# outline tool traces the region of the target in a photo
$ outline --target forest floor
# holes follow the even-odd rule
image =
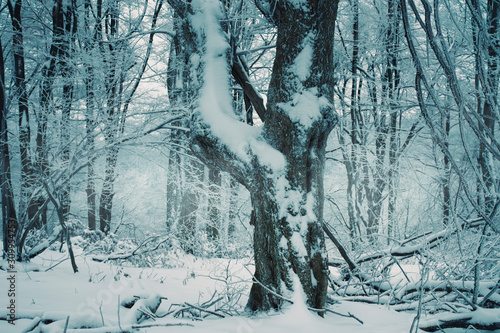
[[[28,264],[17,263],[15,281],[15,297],[6,297],[10,283],[5,271],[0,270],[0,290],[1,294],[0,323],[0,333],[25,332],[36,324],[34,332],[64,332],[67,325],[67,332],[107,332],[134,331],[131,326],[140,315],[140,332],[219,332],[251,333],[334,332],[363,333],[367,332],[394,333],[410,332],[415,314],[394,311],[387,307],[342,301],[328,306],[330,310],[343,314],[351,314],[363,322],[363,324],[351,317],[344,317],[328,312],[323,319],[307,310],[299,295],[293,295],[294,304],[286,306],[282,311],[252,316],[243,313],[250,285],[251,276],[248,270],[249,260],[201,259],[175,251],[162,258],[162,268],[147,268],[125,267],[112,262],[105,263],[93,261],[90,257],[81,254],[81,249],[76,247],[78,273],[73,273],[66,253],[48,250]],[[137,296],[144,300],[144,306],[150,306],[153,295],[163,297],[155,313],[137,312],[125,304]],[[6,309],[10,299],[15,299],[17,318],[14,326],[6,321]],[[445,332],[467,332],[462,329]],[[207,312],[197,310],[201,305]],[[205,306],[215,301],[213,305]]]

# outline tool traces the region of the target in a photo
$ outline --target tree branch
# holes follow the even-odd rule
[[[252,84],[248,76],[248,70],[244,64],[240,56],[235,56],[232,67],[232,75],[236,81],[242,88],[245,94],[249,99],[258,115],[263,122],[265,121],[266,109],[264,105],[263,100],[256,88]]]
[[[440,316],[439,315],[432,319],[425,321],[420,325],[420,329],[427,332],[441,331],[447,328],[468,328],[472,327],[478,330],[491,330],[491,331],[500,329],[500,321],[498,321],[500,314],[500,309],[479,309],[479,310],[470,312]]]

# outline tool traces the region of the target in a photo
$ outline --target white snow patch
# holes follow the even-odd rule
[[[314,204],[314,198],[311,192],[307,193],[305,200],[303,194],[299,191],[290,189],[290,185],[284,176],[282,176],[276,180],[276,194],[277,200],[280,204],[279,217],[286,218],[289,223],[292,232],[297,232],[299,236],[305,237],[307,233],[309,223],[317,220],[313,210]],[[292,240],[292,246],[296,247],[297,252],[304,253],[299,245],[299,242],[293,242]],[[300,241],[301,244],[303,245],[302,241]]]
[[[69,259],[47,271],[45,270],[67,257],[67,253],[62,254],[56,251],[48,250],[33,260],[35,264],[45,267],[38,272],[27,272],[23,269],[18,269],[17,282],[18,291],[17,300],[17,312],[18,316],[40,317],[49,315],[62,319],[58,322],[43,325],[43,332],[62,332],[66,317],[70,314],[70,328],[85,324],[89,326],[101,326],[101,312],[106,326],[92,332],[119,332],[117,314],[119,294],[121,302],[132,295],[143,295],[156,293],[169,298],[162,301],[157,314],[165,314],[171,305],[186,302],[198,305],[209,299],[216,289],[223,292],[228,285],[208,277],[227,272],[225,268],[229,267],[231,276],[235,276],[238,281],[251,281],[251,276],[243,267],[244,262],[234,263],[225,259],[202,259],[182,254],[174,255],[169,253],[170,262],[183,263],[178,268],[140,268],[117,266],[113,263],[98,263],[83,255],[76,257],[80,272],[73,275]],[[377,332],[392,333],[409,332],[415,314],[389,311],[386,307],[356,302],[344,302],[332,305],[331,309],[345,314],[349,312],[364,321],[364,326],[350,318],[343,318],[328,312],[323,319],[306,309],[302,288],[298,286],[293,294],[288,295],[295,303],[289,307],[285,308],[284,313],[280,312],[249,317],[241,315],[219,319],[212,316],[200,322],[184,318],[174,318],[170,315],[164,318],[146,319],[143,324],[180,323],[191,324],[195,327],[169,327],[167,332],[182,333],[258,332],[267,333],[343,332],[356,333]],[[6,320],[0,321],[0,333],[17,333],[28,327],[33,319],[18,319],[15,326],[8,324]],[[121,325],[124,330],[131,329],[124,321],[129,310],[121,307],[120,311]],[[159,326],[147,328],[148,333],[164,333],[168,328]],[[0,313],[6,315],[8,298],[2,296]],[[251,284],[248,283],[239,304],[244,307]],[[486,311],[478,314],[478,320],[488,320],[487,316],[494,316],[494,312]],[[8,290],[7,281],[0,272],[0,290]]]
[[[316,216],[314,212],[314,206],[315,200],[312,192],[308,192],[306,199],[306,204],[305,206],[307,214],[309,221],[314,221],[316,220]]]
[[[300,233],[298,232],[293,232],[291,238],[291,243],[298,256],[302,257],[306,257],[308,255],[307,250],[305,247],[304,242]]]
[[[300,203],[302,200],[302,195],[299,191],[293,190],[285,190],[285,192],[283,195],[283,199],[281,202],[280,217],[287,217],[288,214],[289,216],[290,211],[298,213],[300,208]]]
[[[286,165],[286,160],[283,154],[272,147],[268,144],[264,142],[257,139],[257,137],[251,137],[248,142],[252,151],[258,158],[261,164],[265,165],[269,167],[277,172],[283,170]],[[258,132],[259,134],[262,128],[259,128]]]
[[[292,121],[302,124],[304,127],[308,128],[312,126],[315,121],[321,120],[322,116],[321,111],[322,109],[331,107],[331,103],[323,96],[318,96],[318,88],[309,88],[311,89],[306,89],[301,92],[294,95],[292,101],[285,103],[280,103],[279,105],[289,116]]]
[[[230,82],[230,71],[227,60],[227,53],[230,47],[220,26],[219,19],[222,18],[219,2],[214,0],[198,0],[193,2],[193,7],[197,9],[192,21],[193,27],[197,30],[199,36],[205,36],[205,53],[201,60],[204,66],[203,71],[204,81],[198,103],[198,109],[203,119],[210,127],[214,135],[234,153],[244,161],[249,162],[251,157],[250,153],[256,154],[261,163],[268,166],[274,170],[283,169],[285,165],[285,158],[281,153],[266,143],[259,139],[262,128],[250,126],[238,120],[233,110]],[[197,63],[197,59],[191,57],[191,63]]]
[[[52,240],[59,235],[62,229],[62,227],[60,226],[56,226],[53,230],[53,231],[50,237],[39,244],[30,250],[29,253],[36,253],[42,250],[43,249],[47,248]]]
[[[310,69],[312,64],[313,54],[313,44],[312,46],[313,37],[309,35],[304,39],[303,43],[303,48],[297,56],[294,61],[292,68],[292,72],[294,72],[301,81],[305,81],[309,77],[310,73]]]
[[[432,316],[428,319],[422,320],[422,324],[425,326],[432,326],[441,324],[443,321],[447,321],[460,320],[464,318],[470,318],[468,321],[469,325],[474,326],[474,324],[479,325],[485,325],[493,323],[500,321],[500,311],[497,309],[490,309],[480,308],[474,311],[462,313],[445,313]]]
[[[285,312],[285,319],[298,323],[302,325],[309,322],[309,323],[313,322],[317,320],[316,315],[310,312],[306,304],[307,298],[298,277],[295,273],[292,273],[291,276],[293,284],[293,293],[291,299],[293,303]]]
[[[285,236],[282,236],[279,243],[280,248],[285,249],[285,250],[288,249],[288,242]]]
[[[315,278],[313,270],[312,269],[310,270],[311,276],[311,283],[313,287],[316,287],[317,285],[317,280]]]

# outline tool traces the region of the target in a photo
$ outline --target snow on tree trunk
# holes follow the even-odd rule
[[[265,166],[256,167],[255,184],[250,189],[256,217],[255,222],[254,245],[256,264],[255,278],[275,291],[283,292],[283,282],[288,290],[293,289],[291,274],[297,275],[308,298],[309,305],[318,308],[324,307],[327,287],[327,270],[324,252],[324,240],[322,228],[323,210],[323,174],[326,139],[334,124],[334,114],[331,106],[333,82],[333,30],[337,6],[337,1],[285,1],[276,3],[275,20],[278,30],[276,57],[268,97],[268,108],[263,133],[269,144],[282,153],[286,162],[282,175],[271,174]],[[275,307],[282,301],[267,292],[258,284],[253,285],[248,306],[253,310]]]
[[[204,162],[231,174],[250,191],[254,213],[255,282],[251,290],[248,307],[252,312],[281,307],[282,301],[278,294],[287,296],[294,291],[293,279],[298,276],[310,307],[323,308],[326,300],[327,282],[327,264],[322,227],[323,211],[323,173],[326,140],[336,121],[332,104],[333,84],[333,34],[338,1],[282,1],[269,3],[270,7],[275,9],[271,15],[278,28],[276,56],[268,97],[268,106],[264,126],[254,127],[238,121],[234,115],[230,87],[229,46],[220,26],[221,14],[219,1],[213,0],[198,0],[187,4],[182,1],[168,0],[178,14],[189,20],[193,43],[197,52],[190,57],[191,67],[196,73],[192,83],[198,85],[198,98],[194,109],[190,135],[192,151]]]

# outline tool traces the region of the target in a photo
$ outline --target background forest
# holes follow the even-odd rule
[[[180,251],[201,258],[252,258],[254,250],[254,226],[259,217],[251,205],[256,200],[236,177],[200,160],[190,147],[190,133],[195,126],[197,72],[182,10],[183,1],[49,0],[10,0],[0,2],[0,72],[2,212],[4,258],[8,251],[9,220],[15,227],[17,260],[26,263],[48,249],[68,252],[74,273],[78,271],[75,255],[88,255],[99,261],[111,261],[132,266],[164,267],[172,264],[164,253]],[[458,314],[449,321],[451,327],[498,329],[500,298],[500,213],[500,160],[498,91],[500,70],[500,0],[341,0],[331,26],[335,33],[331,68],[336,125],[328,136],[325,154],[323,226],[330,269],[328,298],[392,305],[397,310],[432,313],[451,312]],[[278,40],[273,10],[276,1],[220,0],[220,28],[229,45],[231,102],[236,120],[257,127],[263,126]],[[492,319],[478,319],[469,313],[496,308]],[[439,330],[439,324],[431,321],[419,327],[430,331]],[[405,277],[395,285],[391,279],[396,270]],[[212,86],[215,95],[226,86],[216,84]]]

